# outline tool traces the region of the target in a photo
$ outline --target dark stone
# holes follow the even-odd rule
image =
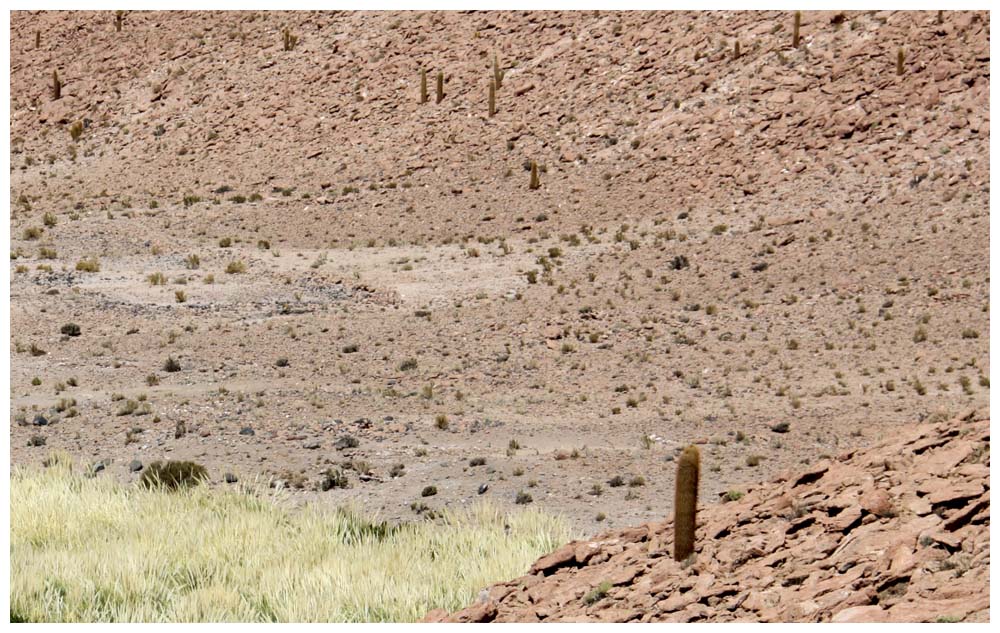
[[[137,460],[132,460],[129,464],[129,472],[138,472],[143,469],[143,465],[141,461]]]
[[[46,426],[49,424],[49,420],[42,415],[37,413],[33,420],[33,425],[38,426]]]
[[[243,427],[239,432],[240,435],[248,436],[252,436],[255,435],[255,431],[250,427]]]
[[[478,490],[478,494],[481,495],[488,491],[489,487],[488,483],[484,483],[479,486]]]
[[[770,427],[773,432],[778,433],[786,433],[789,431],[790,427],[789,423],[784,421],[776,424]]]

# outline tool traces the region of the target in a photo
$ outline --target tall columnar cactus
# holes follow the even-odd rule
[[[739,59],[741,55],[741,48],[740,43],[737,39],[734,44],[733,55],[733,60]]]
[[[493,72],[495,85],[495,89],[498,90],[502,87],[503,73],[499,68],[498,59],[496,54],[494,54],[493,63]]]
[[[939,25],[943,24],[943,12],[944,11],[941,10],[937,11],[937,24]]]
[[[801,11],[796,11],[794,15],[793,34],[793,48],[799,48],[800,38]]]
[[[437,75],[436,88],[436,103],[439,104],[443,101],[444,95],[444,90],[443,86],[444,78],[443,72],[439,71]]]
[[[674,551],[674,560],[681,561],[686,559],[694,552],[695,538],[697,497],[698,491],[700,467],[700,453],[696,446],[691,445],[684,449],[678,461],[678,465],[675,494]]]
[[[60,79],[56,70],[54,70],[52,76],[52,92],[53,100],[57,100],[61,98],[61,90],[63,85]]]
[[[293,50],[298,40],[298,36],[292,34],[289,28],[286,27],[282,32],[283,42],[283,51],[289,51]]]
[[[903,47],[899,47],[897,51],[896,62],[896,75],[904,75],[904,67],[905,55]]]
[[[117,10],[115,13],[115,29],[117,33],[122,31],[124,16],[124,10]]]
[[[496,92],[495,81],[491,79],[489,86],[488,101],[488,107],[489,117],[491,118],[496,114],[495,94]]]
[[[422,104],[427,103],[428,99],[427,77],[425,68],[421,68],[420,75],[420,98],[419,103]]]
[[[40,48],[40,31],[36,30],[35,37],[35,45],[34,47],[36,50]]]
[[[534,190],[538,189],[540,186],[540,182],[538,172],[538,167],[536,161],[531,161],[531,171],[530,176],[529,189]]]

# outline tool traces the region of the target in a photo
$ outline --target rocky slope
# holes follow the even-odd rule
[[[130,12],[122,32],[114,32],[112,12],[15,12],[11,22],[11,128],[15,198],[23,194],[35,210],[59,208],[63,203],[155,200],[177,204],[185,195],[206,198],[222,186],[247,196],[292,189],[339,208],[332,233],[311,235],[313,246],[349,242],[352,234],[407,241],[461,236],[470,230],[519,231],[543,206],[565,226],[611,219],[622,205],[645,214],[661,213],[664,198],[676,206],[741,216],[707,220],[747,228],[761,215],[833,212],[836,206],[980,196],[988,180],[988,159],[975,147],[989,139],[989,23],[983,12],[949,12],[939,25],[934,12],[804,12],[799,49],[792,49],[790,12],[664,12],[423,12]],[[495,118],[487,118],[487,89],[494,53],[506,73]],[[525,160],[545,166],[542,191],[526,197]],[[258,218],[271,230],[308,227],[303,218]],[[419,210],[372,224],[358,213],[379,215],[398,206]],[[428,68],[431,103],[418,104],[420,68]],[[54,165],[70,175],[70,189],[44,178]],[[434,104],[434,77],[444,72],[445,100]],[[55,70],[64,84],[61,99],[52,100],[49,87]],[[292,51],[281,50],[286,27],[300,39]],[[67,128],[79,120],[86,128],[73,144]],[[426,209],[432,205],[445,221],[428,226]],[[267,202],[293,208],[296,202],[271,195]],[[896,74],[896,55],[904,49],[903,75]]]
[[[745,621],[786,622],[989,621],[990,421],[970,412],[950,422],[920,425],[877,449],[847,453],[803,471],[785,474],[732,502],[708,506],[700,515],[695,559],[680,564],[672,559],[672,523],[652,523],[571,543],[538,560],[525,577],[484,590],[478,603],[456,614],[430,613],[427,619],[435,621]]]
[[[989,401],[989,13],[859,11],[802,13],[800,47],[792,47],[793,12],[129,12],[116,32],[113,12],[23,12],[11,15],[11,462],[39,462],[51,450],[66,451],[127,482],[152,460],[189,459],[206,465],[218,486],[259,476],[287,483],[298,498],[357,503],[400,521],[487,497],[515,510],[517,499],[566,515],[583,535],[660,519],[670,514],[676,451],[691,443],[702,447],[704,495],[709,498],[845,451],[875,445],[916,421],[942,421]],[[493,119],[485,108],[494,52],[505,75]],[[350,488],[326,489],[330,468],[347,472]],[[429,70],[430,102],[418,104],[420,68]],[[530,191],[525,163],[541,164],[541,187]],[[49,93],[53,70],[64,82],[59,100]],[[444,72],[444,99],[435,103],[436,72]],[[299,39],[291,51],[281,47],[285,28]]]

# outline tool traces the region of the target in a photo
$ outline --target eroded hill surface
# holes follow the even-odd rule
[[[215,486],[260,477],[282,483],[299,498],[359,503],[393,520],[412,520],[486,496],[507,507],[530,503],[565,514],[583,534],[640,523],[669,514],[676,451],[693,442],[702,447],[706,496],[732,492],[790,467],[882,441],[916,421],[946,420],[989,399],[989,15],[979,12],[884,12],[803,12],[800,47],[792,48],[792,12],[328,12],[128,12],[119,33],[112,12],[13,12],[11,19],[11,460],[38,463],[52,450],[67,451],[104,475],[132,481],[155,459],[190,459],[205,464]],[[486,109],[494,55],[503,74],[494,117]],[[429,101],[419,104],[420,68],[427,68]],[[540,188],[529,189],[530,162],[540,165]],[[298,43],[284,51],[285,29]],[[53,71],[63,85],[53,100]]]

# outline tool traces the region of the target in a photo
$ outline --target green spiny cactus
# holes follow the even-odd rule
[[[801,11],[796,11],[794,15],[793,34],[793,48],[799,48],[800,38]]]
[[[489,117],[491,118],[496,114],[495,95],[496,89],[494,80],[491,80],[489,86],[489,94],[488,103]]]
[[[496,54],[494,54],[493,63],[493,72],[495,85],[495,89],[498,90],[502,87],[503,73],[499,68],[498,59]]]
[[[696,446],[691,445],[684,449],[678,461],[678,465],[675,494],[674,545],[674,560],[681,561],[686,559],[694,552],[695,538],[697,497],[698,491],[700,468],[700,453]]]
[[[422,104],[427,103],[428,99],[427,79],[426,72],[426,68],[421,68],[420,75],[420,99],[419,103]]]
[[[436,103],[439,104],[443,101],[444,95],[443,82],[444,84],[444,77],[443,72],[439,71],[437,75],[436,88]]]
[[[904,67],[905,55],[903,47],[899,47],[897,51],[896,62],[896,75],[904,75]]]
[[[118,9],[115,13],[115,28],[116,32],[121,32],[122,30],[124,18],[124,11]]]
[[[538,172],[538,167],[536,161],[531,161],[531,172],[529,185],[529,189],[534,190],[538,189],[540,186],[540,182]]]
[[[56,70],[54,70],[52,76],[52,90],[53,100],[57,100],[61,98],[61,90],[63,85],[60,79]]]

